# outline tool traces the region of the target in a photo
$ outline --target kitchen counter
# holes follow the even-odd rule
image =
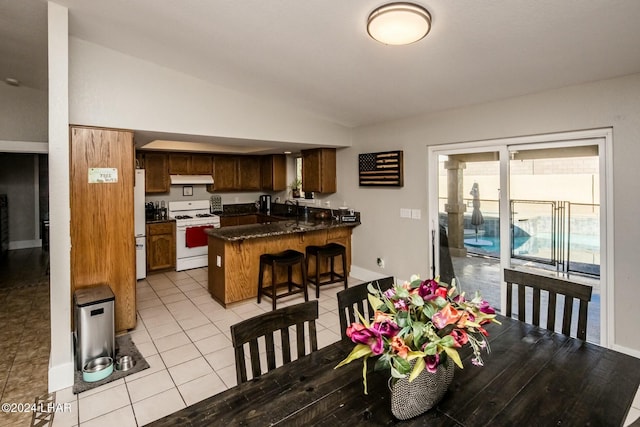
[[[148,224],[156,224],[161,223],[174,222],[175,224],[175,219],[159,219],[157,220],[146,220],[145,223]]]
[[[303,233],[331,229],[335,228],[354,227],[360,224],[360,222],[341,222],[328,220],[320,221],[313,220],[305,221],[293,219],[282,219],[274,217],[275,221],[257,224],[242,225],[229,227],[224,227],[217,229],[209,229],[205,231],[209,236],[227,241],[235,241],[278,236],[296,233]]]
[[[358,226],[361,222],[342,222],[327,220],[318,220],[302,221],[291,218],[272,222],[225,227],[205,230],[208,236],[208,289],[213,298],[226,307],[229,304],[249,299],[256,298],[259,272],[259,258],[264,253],[276,253],[291,249],[304,253],[307,246],[314,245],[324,245],[328,243],[338,243],[346,247],[347,276],[351,265],[351,236],[353,227]],[[315,274],[315,260],[311,260],[307,274]],[[294,269],[294,278],[299,284],[300,276],[299,269]],[[280,275],[286,275],[286,268],[276,273],[278,281],[282,281]],[[325,259],[321,266],[322,272],[326,270],[329,261]],[[270,271],[266,273],[265,283],[271,283]],[[337,263],[336,270],[341,273],[341,263]]]

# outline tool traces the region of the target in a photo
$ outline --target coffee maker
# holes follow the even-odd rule
[[[259,199],[259,212],[265,214],[270,214],[271,208],[271,196],[269,195],[261,195]]]

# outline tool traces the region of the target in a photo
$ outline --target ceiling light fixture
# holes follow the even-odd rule
[[[367,32],[374,39],[384,44],[391,45],[404,45],[413,43],[425,37],[429,32],[431,28],[431,15],[426,9],[413,3],[399,2],[384,5],[376,9],[369,15],[367,23]]]

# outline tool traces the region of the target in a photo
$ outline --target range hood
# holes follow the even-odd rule
[[[170,175],[170,183],[173,185],[181,185],[204,184],[213,184],[214,182],[212,175]]]

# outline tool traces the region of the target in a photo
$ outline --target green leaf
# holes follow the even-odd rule
[[[419,351],[410,351],[407,356],[407,360],[411,361],[412,360],[419,357],[424,357],[427,355],[423,352]]]
[[[405,375],[400,373],[397,369],[392,366],[391,367],[390,372],[392,377],[395,378],[404,378],[407,376]]]
[[[369,294],[368,297],[369,302],[374,310],[376,310],[381,306],[384,304],[379,298],[371,294]]]
[[[409,377],[409,382],[412,382],[424,369],[426,365],[424,359],[425,358],[418,358],[411,373]]]
[[[391,366],[390,359],[390,355],[386,353],[383,353],[378,359],[374,367],[374,370],[379,371],[384,371],[388,370]]]
[[[450,335],[448,335],[439,340],[439,344],[443,346],[444,347],[453,347],[455,346],[455,342],[454,338]]]
[[[402,287],[403,288],[398,288],[396,294],[399,298],[405,298],[409,297],[409,291],[406,289]]]
[[[368,345],[362,344],[357,344],[353,349],[349,355],[334,368],[335,369],[342,366],[347,364],[354,360],[359,359],[357,358],[367,357],[372,354],[372,350]]]
[[[438,309],[432,304],[430,303],[428,303],[424,305],[422,309],[423,313],[430,319],[431,319]]]
[[[363,378],[364,394],[367,395],[368,395],[367,384],[367,360],[369,356],[365,356],[363,360],[363,373],[362,371]]]
[[[411,296],[411,303],[414,305],[418,307],[422,307],[424,304],[424,300],[420,295],[414,294],[412,295]]]
[[[452,359],[456,364],[459,368],[463,369],[463,366],[459,355],[457,350],[455,348],[447,347],[443,347],[444,350],[448,356],[452,358]]]
[[[435,355],[437,351],[437,344],[434,342],[430,342],[425,346],[424,350],[423,350],[426,355]]]

